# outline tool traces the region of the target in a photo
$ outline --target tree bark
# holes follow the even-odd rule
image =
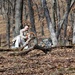
[[[74,0],[73,1],[72,0],[69,8],[65,13],[63,17],[58,24],[58,31],[56,32],[57,38],[58,40],[61,30],[62,26],[67,16],[68,16],[71,9],[75,2]]]
[[[7,22],[6,31],[6,39],[9,49],[10,47],[10,10],[11,12],[9,3],[8,1],[7,6],[8,6],[7,9],[6,18]],[[4,6],[4,8],[5,8],[5,7]]]
[[[54,27],[54,31],[56,32],[56,21],[55,19],[56,7],[57,9],[56,4],[56,0],[52,0],[52,23]]]
[[[22,5],[23,1],[24,0],[16,0],[16,4],[15,13],[15,36],[19,35],[22,24],[22,10],[23,8],[22,7],[23,3]]]
[[[51,19],[49,13],[49,9],[48,11],[46,0],[43,0],[44,13],[47,21],[48,28],[50,32],[53,45],[53,46],[57,46],[58,41],[56,37],[56,36],[53,25],[52,24]]]
[[[37,49],[42,51],[46,54],[48,53],[46,52],[52,51],[52,49],[56,50],[58,48],[73,48],[75,46],[60,46],[47,48],[42,47],[38,45],[35,45],[31,47],[26,50],[15,52],[9,53],[8,56],[13,56],[14,55],[15,56],[22,55],[20,56],[25,55],[34,50]]]
[[[59,2],[60,1],[56,0],[57,12],[57,17],[58,21],[57,24],[60,20],[60,9]],[[57,25],[57,27],[58,27],[58,26]]]
[[[67,30],[68,18],[68,13],[67,13],[65,18],[64,25],[64,38],[63,42],[64,40],[64,45],[66,45],[67,35]],[[66,11],[68,11],[70,7],[71,2],[68,0],[67,3]]]
[[[26,2],[24,2],[23,9],[24,7],[23,13],[24,11],[24,20],[25,22],[28,18],[28,14],[29,14],[27,9],[26,6]]]
[[[37,35],[35,26],[34,13],[32,6],[32,0],[28,0],[29,13],[30,17],[31,27],[31,31],[35,33]],[[34,43],[38,44],[36,43],[38,43],[37,38],[34,40]]]
[[[74,14],[74,18],[73,27],[73,40],[72,41],[74,45],[75,43],[75,13],[72,14]]]
[[[45,23],[41,22],[41,34],[43,37],[44,33],[44,24]]]

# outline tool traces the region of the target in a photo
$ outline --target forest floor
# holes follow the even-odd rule
[[[22,55],[21,57],[21,55],[17,56],[19,55],[11,55],[9,54],[17,51],[0,51],[0,75],[75,75],[75,48],[55,48],[53,49],[46,54],[40,50],[34,49],[36,50],[33,50],[27,54],[26,55]],[[1,21],[0,27],[1,26],[0,30],[0,34],[4,34],[4,36],[6,26],[4,22],[3,20],[3,22]],[[49,33],[46,24],[44,27],[44,31],[46,34],[45,33],[46,38],[48,38],[50,34]],[[40,26],[38,26],[39,24],[37,26],[37,31],[39,35],[38,35],[40,38],[41,32],[40,34],[41,29],[40,31]],[[17,52],[19,52],[18,50]]]
[[[57,48],[53,49],[46,54],[40,50],[33,50],[27,54],[25,55],[19,56],[21,55],[17,56],[11,55],[9,54],[13,52],[14,51],[1,51],[0,54],[0,75],[75,75],[75,49],[74,47],[72,48]],[[15,50],[14,52],[16,52]],[[17,52],[19,52],[18,50]]]

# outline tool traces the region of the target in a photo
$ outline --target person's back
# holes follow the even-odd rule
[[[15,41],[15,48],[22,47],[24,45],[28,38],[28,35],[27,35],[29,28],[30,27],[26,25],[23,29],[20,30],[20,35],[16,36],[12,41]]]
[[[17,35],[17,36],[13,38],[12,43],[11,49],[12,48],[14,48],[19,47],[20,37],[20,35]]]
[[[29,26],[26,25],[23,29],[20,30],[20,35],[22,44],[24,45],[28,38],[27,32],[28,34],[29,32]]]
[[[10,48],[15,48],[22,47],[25,43],[27,40],[27,38],[23,38],[19,35],[15,37],[12,41],[12,47]],[[28,48],[27,46],[26,48]]]

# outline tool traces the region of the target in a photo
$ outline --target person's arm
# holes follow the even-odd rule
[[[22,38],[27,39],[28,37],[29,36],[25,35],[22,34],[26,31],[23,29],[20,30],[20,35]]]
[[[27,33],[28,38],[30,38],[30,33]]]
[[[12,39],[12,42],[16,41],[17,37],[21,36],[19,35],[18,35]]]

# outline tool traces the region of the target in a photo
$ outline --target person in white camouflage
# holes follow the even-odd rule
[[[15,42],[14,45],[15,48],[22,47],[30,36],[29,34],[27,36],[27,33],[29,33],[29,27],[27,24],[23,29],[20,30],[20,35],[16,36],[12,41]],[[29,46],[24,47],[27,49],[28,47]]]

